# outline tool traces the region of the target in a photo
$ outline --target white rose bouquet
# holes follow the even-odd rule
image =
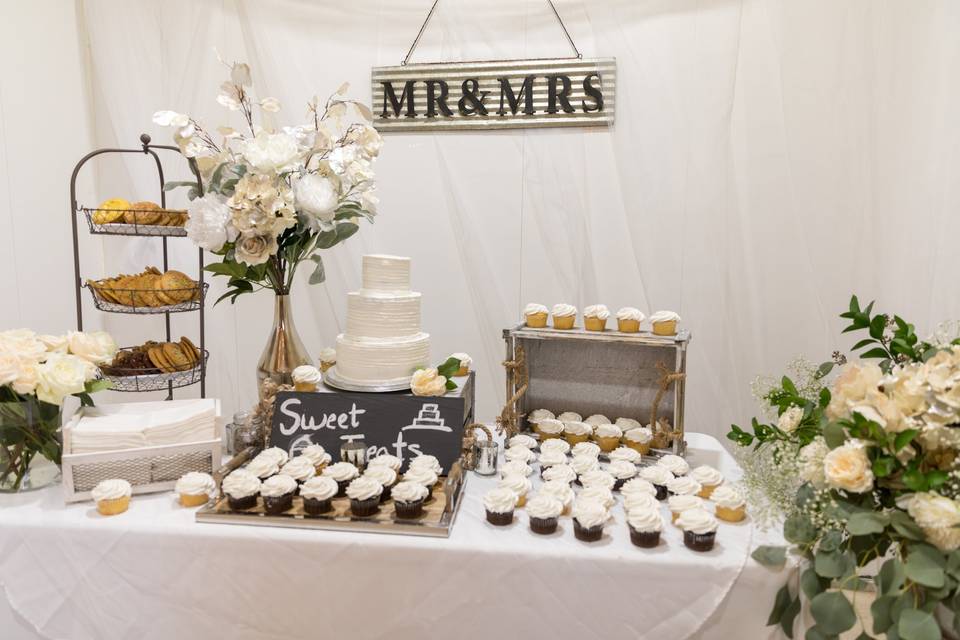
[[[786,376],[760,394],[766,406],[778,415],[771,425],[754,417],[751,433],[733,424],[728,437],[743,448],[738,456],[745,468],[745,482],[750,501],[782,515],[784,536],[795,552],[808,561],[794,588],[786,584],[777,595],[769,624],[778,624],[792,638],[801,595],[808,599],[815,624],[805,637],[832,638],[852,628],[858,619],[846,593],[857,588],[869,567],[880,567],[874,581],[878,595],[871,607],[872,621],[865,632],[910,640],[933,640],[942,637],[936,610],[952,611],[954,632],[960,628],[960,523],[960,336],[942,329],[922,342],[911,325],[898,316],[873,315],[873,302],[862,310],[855,295],[843,317],[851,322],[844,332],[866,330],[868,335],[853,346],[863,360],[849,363],[838,352],[799,384]],[[753,557],[766,565],[782,566],[786,558],[786,547],[759,547]],[[827,385],[832,368],[839,365],[839,374]]]
[[[93,405],[90,394],[109,387],[109,383],[100,377],[98,366],[110,362],[117,350],[117,345],[108,333],[102,332],[85,333],[71,332],[65,335],[39,335],[27,328],[0,332],[0,488],[17,490],[37,453],[59,465],[61,456],[61,446],[58,437],[62,404],[67,396],[77,396],[84,405]]]
[[[170,182],[164,188],[189,187],[187,234],[198,246],[223,257],[221,262],[206,266],[207,271],[229,278],[228,291],[216,302],[266,288],[280,295],[288,294],[299,264],[309,258],[315,265],[309,280],[314,285],[326,279],[319,250],[332,248],[358,231],[360,218],[373,222],[377,207],[372,163],[378,156],[383,139],[371,125],[372,115],[367,105],[343,97],[349,86],[345,84],[325,102],[315,96],[307,105],[309,123],[276,129],[272,124],[272,115],[280,110],[279,101],[271,97],[255,99],[248,64],[229,63],[230,77],[220,87],[217,103],[242,116],[242,129],[225,126],[217,128],[217,139],[190,116],[172,111],[155,112],[154,123],[175,128],[174,138],[183,155],[196,164],[204,183]]]

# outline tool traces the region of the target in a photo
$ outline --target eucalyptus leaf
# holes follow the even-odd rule
[[[926,545],[912,545],[904,567],[906,577],[914,582],[927,587],[940,588],[944,586],[946,577],[945,569],[946,561],[938,551]]]
[[[818,576],[812,567],[809,567],[801,573],[800,580],[800,588],[809,601],[818,594],[824,591],[825,587],[828,582]]]
[[[897,628],[899,636],[904,640],[940,640],[941,636],[940,630],[938,625],[932,614],[914,609],[903,611],[898,622]]]
[[[816,539],[817,533],[816,529],[807,516],[800,514],[793,514],[787,518],[784,524],[784,537],[790,542],[797,544],[807,544]]]
[[[832,449],[839,447],[846,441],[847,435],[842,425],[836,422],[830,422],[823,428],[823,436],[828,446]]]
[[[791,601],[791,597],[789,591],[788,586],[784,584],[778,591],[775,597],[774,604],[766,624],[770,626],[778,624]]]
[[[839,634],[853,627],[856,622],[856,616],[851,604],[841,592],[825,592],[814,597],[810,604],[810,610],[817,626],[825,634]]]
[[[901,536],[910,540],[918,541],[926,539],[924,533],[908,514],[902,511],[896,510],[890,513],[891,525]]]
[[[801,609],[801,603],[799,595],[793,598],[784,611],[780,620],[780,626],[782,630],[787,637],[792,639],[794,636],[793,632],[795,620]]]
[[[752,558],[763,566],[780,568],[785,564],[786,556],[786,546],[775,546],[763,545],[754,550],[751,554]]]
[[[309,278],[309,284],[313,285],[323,283],[325,280],[325,270],[323,262],[320,255],[315,255],[310,258],[315,262],[315,267]]]
[[[851,553],[838,551],[827,552],[816,552],[814,560],[814,568],[817,574],[825,578],[839,578],[848,574],[855,566]]]
[[[877,577],[878,590],[881,595],[885,595],[899,592],[903,585],[906,577],[902,563],[899,558],[890,558],[883,563]]]
[[[891,609],[896,597],[892,595],[883,595],[876,598],[869,608],[873,619],[873,632],[879,634],[886,632],[893,624],[891,613]]]
[[[847,531],[854,536],[877,534],[884,532],[886,521],[881,514],[874,512],[860,512],[852,515],[846,525]]]

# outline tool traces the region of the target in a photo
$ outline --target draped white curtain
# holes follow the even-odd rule
[[[915,321],[922,336],[941,319],[960,317],[960,295],[955,256],[960,229],[960,129],[954,122],[960,106],[960,4],[949,0],[886,2],[864,0],[557,0],[558,8],[583,55],[618,58],[617,121],[613,128],[444,134],[390,134],[377,167],[382,212],[376,223],[327,255],[327,284],[310,288],[304,275],[294,291],[296,322],[311,352],[332,344],[344,321],[346,292],[359,287],[360,255],[375,251],[412,256],[414,288],[423,292],[424,328],[432,334],[434,359],[462,350],[476,358],[480,417],[491,418],[503,402],[501,330],[517,321],[526,301],[676,309],[694,335],[689,354],[688,428],[718,435],[753,411],[748,382],[758,373],[777,373],[797,353],[818,361],[849,345],[837,316],[853,291]],[[299,121],[310,95],[330,93],[346,79],[354,96],[368,101],[370,67],[400,62],[431,4],[430,0],[127,1],[83,0],[70,2],[3,3],[0,34],[0,233],[2,324],[56,332],[74,326],[67,181],[74,162],[91,147],[136,145],[141,131],[165,142],[169,133],[151,124],[151,113],[162,108],[191,113],[214,126],[227,116],[213,100],[224,72],[214,56],[250,62],[259,93],[281,99],[283,121]],[[546,2],[442,0],[413,61],[567,56],[569,48]],[[271,320],[271,296],[263,294],[210,310],[207,334],[211,357],[209,393],[222,397],[228,411],[250,404],[255,392],[253,370]],[[82,200],[93,204],[108,197],[157,199],[155,179],[143,157],[101,161],[82,177]],[[135,271],[160,261],[158,240],[93,238],[83,235],[83,277]],[[104,326],[128,345],[160,334],[161,321],[99,315],[88,306],[89,326]],[[193,273],[197,256],[186,241],[172,241],[174,265]],[[196,318],[176,318],[174,333],[195,336]]]

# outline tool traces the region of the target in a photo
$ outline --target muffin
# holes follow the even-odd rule
[[[616,502],[611,490],[599,484],[595,484],[586,487],[577,494],[577,500],[588,499],[596,501],[603,505],[608,510],[612,508]]]
[[[657,465],[663,467],[676,476],[686,475],[690,469],[688,464],[682,457],[671,454],[662,456],[657,462]]]
[[[306,481],[300,488],[300,493],[304,512],[310,515],[320,515],[332,511],[332,499],[339,491],[338,483],[330,477],[324,476],[314,476]]]
[[[541,476],[545,470],[546,470],[553,466],[562,465],[566,465],[567,459],[566,455],[557,450],[549,450],[540,453],[539,463],[541,467]]]
[[[551,480],[543,483],[540,488],[539,494],[549,495],[555,498],[561,502],[563,508],[560,515],[569,515],[574,499],[575,495],[573,490],[568,483],[560,480]]]
[[[577,308],[572,305],[561,303],[553,306],[552,310],[553,326],[554,329],[568,330],[573,328],[575,323],[577,312]]]
[[[690,476],[679,476],[667,482],[667,490],[672,495],[685,495],[696,496],[701,492],[702,488],[700,484]]]
[[[664,500],[668,497],[667,484],[675,477],[666,468],[656,465],[641,468],[638,473],[639,477],[650,482],[656,490],[656,496],[658,500]]]
[[[426,468],[434,472],[438,476],[442,475],[443,471],[442,467],[439,463],[438,459],[434,456],[429,454],[421,454],[414,458],[410,461],[408,469],[417,468]]]
[[[704,505],[702,499],[692,494],[683,494],[669,497],[667,503],[672,515],[672,522],[676,523],[679,516],[682,512],[691,509],[703,509]]]
[[[619,446],[622,435],[622,430],[617,426],[613,424],[601,424],[596,427],[594,431],[593,438],[602,451],[607,453],[612,451]]]
[[[526,508],[530,528],[534,533],[544,535],[552,534],[556,531],[559,517],[563,510],[563,503],[552,495],[540,493],[534,496],[528,501]]]
[[[701,465],[690,471],[690,477],[699,482],[701,486],[701,490],[698,495],[703,498],[709,499],[714,490],[723,483],[723,475],[716,469],[707,465]]]
[[[610,314],[608,308],[601,304],[587,306],[584,310],[584,325],[586,330],[591,331],[605,331],[607,320]]]
[[[637,507],[630,511],[627,520],[631,542],[636,546],[643,548],[655,548],[659,543],[663,522],[658,508],[654,503],[653,507]]]
[[[600,464],[596,457],[588,455],[575,455],[571,460],[569,465],[578,476],[577,481],[580,483],[579,476],[600,469]]]
[[[359,517],[368,517],[373,515],[378,511],[383,487],[377,480],[369,476],[362,476],[350,481],[345,493],[350,500],[350,510],[353,515]]]
[[[680,320],[680,316],[674,312],[670,311],[658,311],[650,317],[652,326],[652,330],[655,335],[668,336],[676,335],[677,324]]]
[[[623,441],[626,446],[636,451],[640,454],[645,455],[649,454],[653,437],[651,429],[644,427],[635,427],[624,432]]]
[[[287,462],[279,463],[276,458],[268,457],[263,457],[261,453],[250,461],[243,469],[261,479],[265,479],[278,473],[280,468],[280,464]]]
[[[612,490],[615,485],[616,481],[613,475],[606,471],[598,468],[579,475],[579,480],[582,486],[586,487],[595,486],[600,486],[608,490]]]
[[[528,463],[537,460],[537,455],[527,448],[522,446],[513,446],[504,451],[504,459],[507,461],[520,461],[524,463]]]
[[[290,476],[279,474],[271,477],[264,481],[260,488],[260,494],[263,500],[264,511],[268,515],[278,515],[293,507],[293,497],[298,488],[297,482]]]
[[[702,509],[689,509],[681,513],[676,523],[684,532],[684,544],[692,550],[700,552],[710,551],[714,547],[717,527],[717,522],[713,515]]]
[[[561,437],[564,429],[564,425],[560,420],[554,419],[544,419],[535,424],[534,429],[541,437],[544,440]],[[543,447],[543,442],[541,442],[541,451]]]
[[[221,488],[228,499],[228,506],[233,510],[245,510],[255,507],[257,503],[257,497],[261,488],[261,481],[257,475],[241,468],[232,472],[224,478]]]
[[[336,364],[337,356],[335,348],[327,347],[320,352],[319,358],[321,371],[324,372],[328,371],[330,368]]]
[[[593,427],[586,422],[570,421],[564,424],[563,436],[568,444],[573,445],[588,441],[593,433]]]
[[[583,442],[572,446],[571,453],[574,457],[579,456],[587,456],[592,457],[595,459],[599,456],[600,452],[599,446],[592,442]]]
[[[514,510],[517,503],[517,495],[510,488],[498,487],[487,492],[483,497],[483,501],[486,512],[486,518],[489,523],[498,526],[503,526],[511,524],[513,520]]]
[[[646,317],[639,309],[631,307],[622,307],[617,312],[616,316],[617,320],[618,330],[623,333],[635,333],[639,332],[641,324]]]
[[[192,471],[185,474],[178,479],[175,486],[175,491],[178,495],[180,504],[185,507],[193,507],[205,504],[216,491],[216,486],[215,482],[210,474]]]
[[[586,498],[578,497],[572,508],[575,536],[579,541],[592,542],[598,541],[602,538],[604,525],[609,518],[609,512],[600,502]]]
[[[526,305],[524,312],[526,326],[532,328],[542,328],[546,327],[549,311],[546,306],[535,303],[531,303]]]
[[[512,475],[501,478],[498,483],[498,487],[502,488],[506,488],[514,492],[517,497],[515,507],[520,508],[524,507],[526,502],[528,492],[532,489],[532,484],[526,477],[518,475]]]
[[[507,440],[508,447],[512,447],[516,446],[525,447],[531,450],[537,449],[539,442],[532,437],[526,434],[518,434]]]
[[[378,482],[382,487],[382,492],[380,495],[380,502],[382,503],[391,499],[392,491],[392,487],[397,483],[397,473],[385,465],[376,465],[365,470],[361,477],[368,477]]]
[[[121,479],[108,479],[100,482],[92,489],[91,496],[96,503],[96,509],[100,514],[105,516],[116,515],[124,512],[128,509],[132,493],[132,487],[128,481]]]
[[[631,429],[637,428],[642,426],[640,422],[632,418],[618,417],[614,423],[618,426],[625,432]]]
[[[334,479],[338,484],[338,488],[337,497],[344,497],[346,494],[346,490],[351,481],[359,476],[359,470],[353,464],[346,462],[338,462],[328,466],[323,470],[322,475]]]
[[[611,462],[618,461],[624,461],[634,465],[640,464],[642,460],[641,454],[634,449],[626,446],[620,446],[609,453],[609,458]]]
[[[518,474],[528,478],[533,472],[533,468],[524,462],[519,460],[514,460],[503,463],[500,468],[500,473],[501,477],[509,475]]]
[[[398,474],[402,465],[402,461],[396,456],[389,454],[381,454],[369,460],[367,464],[367,468],[374,466],[386,466]]]
[[[634,493],[629,495],[624,496],[623,506],[625,513],[629,514],[634,510],[638,508],[652,508],[659,511],[659,503],[654,494],[638,493]]]
[[[569,464],[557,464],[544,469],[541,475],[544,481],[549,482],[553,481],[565,483],[568,486],[577,479],[577,474]]]
[[[591,426],[591,427],[595,427],[601,424],[609,424],[611,421],[605,416],[601,414],[593,414],[583,420],[583,422]]]
[[[612,490],[617,491],[621,489],[625,482],[633,478],[637,475],[637,469],[636,465],[625,460],[613,460],[607,467],[607,473],[613,477],[615,481]]]
[[[419,518],[423,513],[423,506],[429,494],[428,489],[419,483],[406,481],[395,484],[392,489],[392,493],[396,518],[408,520]]]
[[[316,474],[321,474],[323,470],[332,460],[330,456],[321,445],[315,444],[310,444],[301,451],[300,456],[310,460],[314,465]]]
[[[302,455],[290,459],[285,465],[280,468],[280,473],[291,477],[299,483],[303,483],[316,475],[316,468],[312,460]]]
[[[551,452],[558,452],[566,455],[570,450],[570,445],[564,439],[547,439],[540,447],[542,453]]]
[[[302,365],[297,367],[292,371],[292,375],[295,391],[302,392],[317,392],[318,386],[322,381],[322,375],[320,371],[317,367],[310,365]]]
[[[722,486],[715,489],[712,494],[711,498],[715,505],[716,518],[730,522],[738,522],[744,519],[746,515],[746,504],[742,495],[734,489],[728,486]]]
[[[438,483],[438,476],[432,469],[425,466],[417,467],[411,466],[403,476],[403,481],[410,481],[418,483],[425,487],[428,491],[432,491],[433,487]]]
[[[656,488],[649,481],[639,477],[636,477],[626,482],[622,487],[620,491],[625,499],[633,495],[648,495],[656,498],[657,492]]]
[[[563,412],[559,415],[555,418],[561,422],[566,422],[583,421],[583,417],[579,413],[567,411],[568,412]]]

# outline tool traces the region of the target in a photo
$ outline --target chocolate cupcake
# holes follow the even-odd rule
[[[517,494],[509,488],[503,487],[498,487],[487,492],[484,496],[483,501],[486,511],[486,518],[489,523],[498,526],[505,526],[512,523],[518,498]]]
[[[419,483],[411,481],[397,483],[393,488],[393,496],[395,515],[398,519],[410,520],[418,518],[422,516],[424,503],[429,493],[428,489]]]
[[[631,542],[636,546],[646,548],[656,547],[659,543],[663,524],[661,516],[655,503],[646,506],[631,508],[627,519]]]
[[[300,494],[302,499],[304,512],[310,515],[320,515],[332,511],[332,499],[338,491],[338,483],[330,477],[323,476],[310,478],[301,488]]]
[[[563,510],[563,503],[553,496],[546,494],[538,494],[529,500],[526,506],[526,510],[528,514],[530,529],[535,533],[544,535],[553,533],[557,530],[558,519]]]
[[[666,499],[668,495],[667,484],[674,478],[673,474],[663,467],[655,465],[652,466],[642,467],[639,472],[639,477],[651,483],[656,490],[656,498],[661,501]]]
[[[692,509],[681,512],[676,523],[684,532],[684,544],[692,550],[700,552],[710,551],[714,547],[717,527],[717,521],[711,514],[702,509]]]
[[[286,475],[281,474],[270,477],[262,483],[260,492],[263,499],[264,509],[267,515],[278,515],[292,508],[293,504],[293,496],[298,487],[297,483],[294,479]]]
[[[602,538],[604,525],[609,518],[609,512],[601,502],[588,498],[578,497],[573,507],[574,534],[577,539],[586,542],[593,542],[598,541]]]
[[[223,481],[222,490],[227,497],[229,507],[233,510],[246,510],[257,506],[257,497],[261,487],[261,482],[255,474],[240,469],[230,473]]]
[[[380,498],[381,504],[391,499],[392,496],[391,491],[397,480],[397,474],[392,469],[385,465],[376,465],[378,466],[368,467],[362,476],[369,477],[380,483],[383,489]]]
[[[702,486],[690,476],[682,476],[673,479],[667,483],[667,487],[669,494],[673,496],[688,495],[694,496],[698,494],[702,491]]]
[[[359,471],[353,464],[346,462],[340,462],[327,466],[323,471],[322,476],[331,478],[338,483],[338,488],[337,497],[344,497],[346,494],[346,490],[351,481],[355,479],[359,476]]]
[[[350,483],[346,490],[346,494],[350,499],[350,508],[353,515],[359,517],[368,517],[373,515],[379,510],[380,499],[383,489],[382,485],[372,477],[364,476],[355,479]]]
[[[607,472],[612,475],[615,481],[613,487],[613,491],[619,491],[627,481],[633,479],[637,473],[636,465],[626,460],[618,459],[611,462],[607,468]],[[631,448],[626,451],[633,451]]]

